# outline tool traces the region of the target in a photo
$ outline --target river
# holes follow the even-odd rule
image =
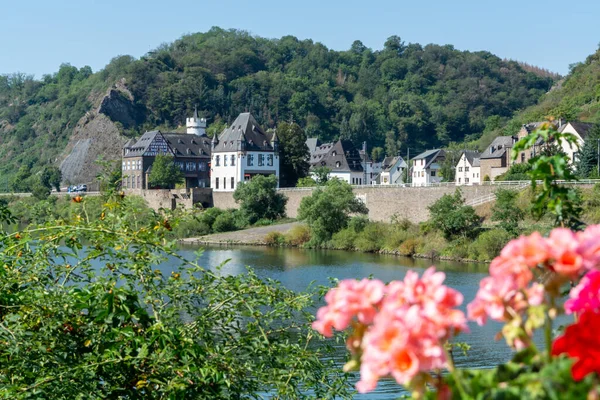
[[[330,278],[344,279],[349,278],[356,279],[371,277],[386,281],[403,279],[407,270],[412,269],[421,273],[433,263],[429,261],[385,255],[327,250],[309,250],[290,248],[256,247],[207,248],[200,259],[200,265],[210,269],[227,261],[221,272],[227,274],[238,274],[246,272],[246,266],[251,266],[260,277],[276,279],[292,290],[304,290],[312,283],[329,286]],[[488,368],[507,361],[512,355],[503,340],[495,341],[494,336],[500,329],[500,324],[490,323],[483,327],[470,323],[470,333],[459,336],[457,340],[468,343],[471,347],[467,357],[455,353],[457,367],[480,368]],[[435,266],[446,273],[446,284],[460,291],[465,299],[462,309],[466,312],[466,304],[473,299],[477,291],[480,280],[487,275],[487,264],[434,261]],[[359,400],[373,400],[398,398],[404,392],[391,380],[382,380],[374,392],[354,397]],[[194,246],[183,246],[179,252],[189,258],[194,258],[193,253],[199,248]],[[345,354],[344,350],[340,350],[341,359]]]

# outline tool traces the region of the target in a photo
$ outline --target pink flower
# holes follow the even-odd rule
[[[379,304],[383,298],[385,291],[385,286],[381,281],[365,279],[358,281],[349,279],[341,281],[337,288],[333,288],[326,294],[325,299],[328,306],[321,307],[317,313],[317,320],[313,322],[312,327],[325,336],[332,337],[332,328],[338,330],[342,330],[346,329],[354,318],[360,323],[365,324],[370,324],[376,315]]]
[[[570,298],[566,301],[564,306],[566,313],[579,313],[588,310],[597,312],[600,311],[600,270],[592,270],[585,275],[577,286],[571,289],[569,296]]]
[[[548,241],[550,248],[550,252],[553,260],[552,264],[552,268],[557,274],[572,278],[576,278],[583,269],[583,258],[579,252],[579,242],[575,233],[568,229],[564,228],[555,228],[550,234]]]
[[[583,264],[586,269],[598,269],[600,266],[600,225],[592,225],[587,227],[585,231],[576,233],[579,244],[578,252],[583,258]]]
[[[475,321],[480,325],[484,325],[488,317],[499,322],[505,322],[511,320],[516,314],[520,314],[530,306],[542,304],[544,297],[544,286],[540,284],[533,284],[530,288],[521,289],[513,275],[507,275],[501,279],[496,277],[487,277],[481,280],[480,287],[475,299],[467,306],[468,319]]]
[[[498,279],[503,280],[505,276],[510,276],[516,283],[519,288],[525,288],[533,278],[533,274],[530,268],[521,257],[506,258],[502,255],[497,257],[491,262],[489,270],[491,275]]]
[[[454,333],[468,330],[464,313],[453,308],[463,303],[463,297],[461,293],[444,285],[445,276],[444,272],[436,272],[435,267],[429,267],[420,278],[414,271],[408,271],[403,281],[391,282],[388,286],[388,293],[382,304],[382,308],[390,310],[391,313],[395,313],[397,317],[407,319],[403,315],[410,306],[417,305],[421,311],[421,316],[431,322],[430,328],[436,329],[436,336],[449,338]]]
[[[523,264],[531,268],[547,261],[549,257],[549,247],[547,242],[537,231],[528,236],[522,236],[519,238],[511,241],[505,246],[501,252],[501,257],[506,260],[511,260],[516,264]]]
[[[462,303],[463,297],[459,292],[443,285],[445,274],[431,267],[420,277],[416,272],[408,271],[403,281],[392,282],[386,287],[379,281],[363,280],[359,282],[350,280],[342,281],[337,288],[331,289],[325,297],[327,305],[319,310],[312,327],[328,337],[332,334],[332,329],[341,330],[353,324],[354,329],[347,344],[351,352],[361,355],[361,378],[357,385],[358,392],[364,393],[374,389],[380,377],[391,376],[400,384],[424,385],[425,381],[415,380],[418,374],[426,374],[432,369],[440,369],[446,367],[446,356],[442,346],[455,333],[467,330],[466,318],[463,312],[455,308]]]

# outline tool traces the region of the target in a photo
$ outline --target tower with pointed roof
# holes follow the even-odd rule
[[[193,117],[186,119],[187,134],[191,134],[199,136],[206,136],[206,126],[207,126],[205,118],[199,118],[198,116],[197,107],[195,107]]]
[[[257,175],[276,175],[279,179],[279,155],[278,151],[279,141],[275,133],[266,133],[250,113],[246,112],[239,115],[231,125],[224,129],[218,138],[214,137],[211,145],[212,149],[211,160],[211,186],[214,191],[234,191],[240,182],[248,181]]]

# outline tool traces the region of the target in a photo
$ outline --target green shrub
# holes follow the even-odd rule
[[[273,221],[269,219],[264,218],[256,221],[256,222],[252,225],[257,227],[264,226],[268,226],[273,224]]]
[[[204,210],[198,218],[199,221],[204,223],[211,228],[211,231],[213,229],[213,225],[217,217],[221,215],[224,211],[224,210],[217,208],[214,207]]]
[[[214,232],[226,232],[236,230],[236,226],[234,216],[232,212],[224,212],[217,217],[214,222],[212,228]]]
[[[230,213],[231,213],[233,218],[236,229],[243,229],[249,226],[250,224],[247,214],[246,214],[242,211],[238,209],[229,209],[225,212]]]
[[[406,240],[399,246],[398,250],[399,254],[403,255],[404,256],[412,256],[417,253],[418,249],[421,245],[422,243],[420,238],[414,238],[414,237]]]
[[[405,230],[400,229],[390,229],[384,240],[383,248],[387,250],[393,251],[397,250],[402,243],[408,239],[415,236],[414,232],[409,232]]]
[[[388,233],[388,225],[378,222],[371,222],[366,225],[363,230],[359,233],[357,238],[354,243],[355,247],[359,250],[365,252],[376,252],[380,250],[384,247],[385,239]]]
[[[439,256],[447,246],[447,242],[444,238],[442,234],[438,232],[433,232],[423,237],[421,245],[418,249],[418,253],[422,254],[432,259],[440,257]]]
[[[478,237],[470,246],[469,253],[470,258],[482,261],[487,261],[491,260],[497,256],[505,245],[509,241],[514,237],[504,229],[492,229],[482,233]]]
[[[369,221],[368,217],[364,216],[355,216],[350,219],[348,223],[348,227],[354,230],[354,231],[358,233],[362,232],[369,222]]]
[[[353,229],[347,228],[333,234],[331,242],[331,246],[336,249],[351,250],[355,249],[354,243],[358,236],[358,235]]]
[[[462,238],[472,238],[477,235],[481,222],[473,207],[465,205],[465,201],[460,190],[458,187],[453,195],[445,194],[433,204],[427,207],[430,213],[430,220],[433,226],[442,232],[447,240]]]
[[[173,236],[177,238],[185,238],[201,236],[206,235],[211,233],[211,229],[205,222],[196,220],[195,218],[187,218],[181,220],[177,226],[173,228]]]
[[[286,240],[285,235],[280,232],[276,231],[271,231],[266,234],[263,240],[266,245],[271,246],[281,246],[287,244]]]
[[[469,258],[469,248],[470,240],[466,238],[460,238],[449,243],[446,247],[442,253],[443,255],[458,259],[465,259]]]
[[[311,237],[310,234],[310,230],[307,226],[303,224],[299,224],[291,228],[286,234],[286,239],[289,244],[293,246],[300,246],[309,241]]]

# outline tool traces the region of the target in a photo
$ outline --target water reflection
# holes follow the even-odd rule
[[[200,265],[212,269],[223,262],[228,261],[219,272],[223,274],[238,274],[246,272],[246,266],[251,266],[260,277],[276,279],[289,288],[298,291],[304,290],[312,283],[319,285],[330,285],[330,277],[338,279],[372,277],[386,281],[403,279],[407,270],[413,269],[421,273],[433,263],[429,260],[415,259],[385,255],[326,250],[312,250],[262,247],[212,247],[206,249],[199,259]],[[456,363],[458,367],[481,368],[489,368],[506,361],[511,357],[511,352],[502,341],[496,341],[492,339],[500,329],[500,324],[490,323],[483,327],[470,323],[471,333],[460,336],[458,340],[466,342],[471,346],[468,356],[456,353]],[[460,291],[466,297],[462,308],[465,312],[466,304],[474,298],[480,280],[487,275],[488,268],[486,264],[434,261],[435,266],[446,273],[446,284]],[[403,393],[392,380],[383,380],[375,391],[365,395],[356,395],[357,399],[368,400],[398,398]],[[181,254],[189,258],[195,258],[194,253],[199,247],[186,246],[181,248]],[[345,349],[340,348],[340,360],[346,356]]]

